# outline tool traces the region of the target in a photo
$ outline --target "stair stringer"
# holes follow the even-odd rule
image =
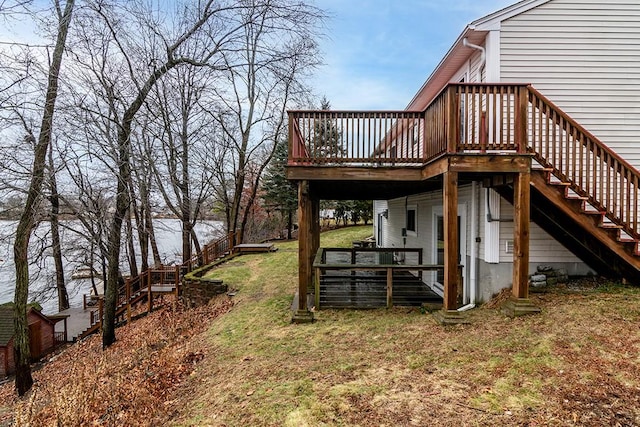
[[[532,197],[539,198],[532,202],[532,219],[548,233],[550,228],[553,236],[557,237],[558,230],[553,228],[554,223],[568,232],[572,235],[571,242],[576,243],[580,242],[581,249],[576,249],[575,245],[564,245],[570,250],[601,274],[614,277],[623,278],[635,282],[640,282],[640,258],[634,254],[636,242],[631,243],[618,240],[617,235],[618,229],[608,229],[600,225],[603,215],[594,215],[583,210],[581,200],[568,198],[563,194],[565,190],[549,183],[543,172],[532,171],[531,176]],[[555,208],[545,214],[543,205],[545,200]],[[558,224],[558,220],[552,217],[559,218],[560,213],[564,219],[563,224]],[[545,219],[550,220],[549,224],[545,223]]]

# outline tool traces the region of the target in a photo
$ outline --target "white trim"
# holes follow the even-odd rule
[[[459,234],[460,246],[459,250],[462,264],[462,275],[466,294],[466,289],[469,285],[468,274],[468,269],[466,264],[467,250],[467,230],[466,226],[467,220],[467,203],[460,203],[458,206],[458,215],[460,218],[460,225]],[[437,216],[443,216],[443,206],[434,206],[432,209],[431,222],[432,220],[432,263],[437,264]],[[437,272],[430,272],[429,279],[433,291],[442,297],[444,296],[444,291],[443,284],[437,282]]]
[[[486,59],[485,69],[486,75],[486,82],[501,82],[501,35],[500,31],[490,31],[485,39]]]
[[[468,28],[481,31],[494,30],[499,30],[501,22],[515,16],[528,11],[552,0],[524,0],[506,7],[495,12],[480,18],[474,21],[468,25]]]
[[[419,219],[418,214],[419,214],[418,210],[418,206],[414,204],[415,205],[408,205],[406,206],[405,217],[405,227],[407,235],[408,236],[417,237],[418,233],[418,225]],[[415,211],[414,218],[414,222],[415,230],[409,230],[408,227],[408,214],[410,210],[411,210]]]

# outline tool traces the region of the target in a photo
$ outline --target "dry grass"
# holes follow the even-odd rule
[[[239,257],[212,273],[237,289],[234,308],[213,306],[208,310],[226,313],[219,316],[200,310],[191,315],[167,309],[137,322],[129,332],[119,331],[119,343],[125,352],[121,356],[117,347],[101,353],[97,339],[76,347],[37,373],[38,385],[34,399],[0,404],[0,411],[13,415],[17,425],[55,425],[58,418],[65,425],[119,425],[262,426],[561,425],[640,425],[640,290],[606,284],[559,288],[531,297],[543,310],[542,314],[516,319],[505,318],[496,308],[469,311],[470,325],[445,328],[436,324],[432,317],[412,308],[360,311],[318,311],[315,324],[291,325],[289,308],[296,285],[297,250],[294,242],[280,244],[276,253]],[[371,234],[371,228],[360,227],[323,234],[322,246],[335,246]],[[40,375],[48,369],[59,372],[61,365],[74,375],[68,385],[44,386],[50,377]],[[145,321],[151,326],[163,325],[161,334],[147,337],[154,328],[145,327]],[[0,387],[0,403],[12,393]],[[124,397],[115,392],[122,388]]]

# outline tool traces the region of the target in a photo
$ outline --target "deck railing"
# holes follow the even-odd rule
[[[640,226],[638,217],[640,174],[637,170],[536,90],[528,84],[506,83],[451,83],[441,91],[424,111],[391,112],[321,111],[290,111],[289,166],[362,166],[366,167],[422,165],[445,154],[474,153],[531,153],[538,162],[548,169],[559,179],[569,184],[571,189],[633,238],[640,238]]]
[[[318,165],[387,166],[423,164],[446,153],[503,150],[520,151],[526,148],[527,84],[471,84],[459,83],[446,86],[424,111],[289,111],[290,142],[289,149],[289,165]]]
[[[289,162],[295,164],[314,164],[387,165],[413,163],[422,164],[426,160],[422,145],[425,129],[425,117],[423,112],[401,111],[372,111],[368,112],[344,111],[291,111],[290,116],[290,131]]]
[[[394,303],[394,289],[399,290],[403,287],[412,287],[411,293],[420,294],[415,289],[416,283],[424,287],[422,280],[423,272],[428,271],[436,272],[444,269],[444,265],[423,264],[423,248],[320,248],[317,253],[313,265],[315,272],[315,304],[318,309],[323,307],[322,297],[323,291],[320,287],[351,287],[353,291],[354,301],[359,298],[362,304],[354,303],[353,308],[380,306],[392,307]]]

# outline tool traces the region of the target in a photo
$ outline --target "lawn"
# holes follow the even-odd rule
[[[224,295],[202,309],[185,310],[169,302],[145,318],[118,330],[119,342],[105,352],[100,351],[99,336],[75,346],[34,374],[37,382],[36,393],[23,400],[12,399],[9,386],[0,387],[0,422],[24,425],[306,426],[543,425],[640,425],[640,289],[602,282],[585,281],[531,297],[543,313],[515,319],[504,317],[497,308],[480,308],[467,312],[471,324],[451,327],[439,326],[431,316],[413,308],[366,310],[320,310],[313,324],[292,324],[290,307],[297,284],[297,242],[277,243],[278,252],[237,257],[209,273],[224,280],[236,294],[230,299]],[[371,234],[371,227],[355,227],[323,233],[320,246],[344,246]]]
[[[609,424],[632,425],[640,423],[640,371],[638,318],[640,314],[638,289],[614,286],[576,291],[559,287],[555,292],[533,296],[544,313],[517,319],[506,318],[496,309],[479,309],[469,312],[470,326],[443,327],[418,309],[402,308],[359,311],[316,311],[316,323],[304,325],[291,324],[290,304],[296,287],[297,245],[292,242],[278,245],[277,253],[239,257],[211,274],[238,290],[233,310],[212,324],[206,335],[209,351],[180,401],[181,408],[172,421],[180,425],[365,425],[508,425],[521,424],[596,425]],[[369,226],[323,233],[320,246],[348,246],[350,242],[372,234]]]

